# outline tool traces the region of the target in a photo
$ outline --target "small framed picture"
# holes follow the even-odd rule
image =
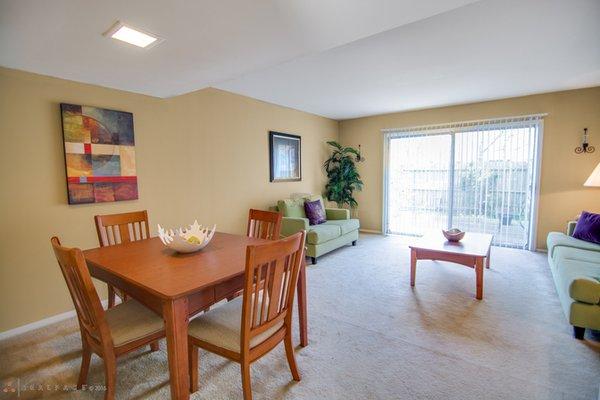
[[[300,136],[270,131],[269,136],[270,173],[270,182],[278,182],[301,181],[301,138]]]

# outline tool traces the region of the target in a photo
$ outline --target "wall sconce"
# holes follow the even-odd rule
[[[584,132],[583,136],[582,145],[575,148],[575,152],[576,154],[589,153],[593,153],[595,150],[594,146],[590,146],[588,142],[588,136],[587,132],[588,128],[584,128]]]

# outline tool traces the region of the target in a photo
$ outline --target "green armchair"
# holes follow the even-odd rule
[[[301,230],[307,230],[306,245],[306,255],[310,256],[313,264],[317,264],[317,258],[324,254],[341,247],[349,244],[356,245],[358,238],[358,234],[360,225],[358,219],[351,219],[349,210],[345,209],[331,208],[325,208],[322,197],[318,195],[314,195],[292,199],[279,200],[275,209],[283,214],[281,233],[283,237],[291,235]],[[320,200],[326,212],[326,222],[318,225],[309,225],[309,221],[304,211],[304,203],[307,199],[312,201],[316,200]]]

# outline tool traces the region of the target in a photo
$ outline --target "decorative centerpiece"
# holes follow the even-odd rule
[[[465,234],[466,233],[456,228],[452,228],[452,229],[446,231],[442,230],[443,234],[448,241],[455,242],[459,242],[464,236]]]
[[[213,226],[212,230],[209,230],[207,226],[203,228],[196,220],[188,229],[184,228],[179,228],[174,231],[172,229],[166,230],[158,224],[158,233],[159,237],[165,246],[181,253],[190,253],[201,250],[209,244],[216,230],[216,225]]]

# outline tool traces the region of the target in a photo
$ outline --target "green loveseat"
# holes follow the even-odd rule
[[[325,208],[322,197],[317,195],[298,198],[279,200],[275,209],[283,214],[281,233],[283,237],[291,235],[302,230],[307,230],[306,245],[306,255],[311,257],[313,265],[317,263],[317,257],[336,249],[349,244],[355,245],[359,235],[359,219],[351,219],[349,210],[336,208]],[[304,210],[304,203],[307,199],[312,201],[316,200],[320,200],[326,213],[327,222],[317,225],[309,225],[309,221]]]
[[[576,239],[571,236],[575,226],[575,222],[570,222],[567,233],[552,232],[547,236],[548,258],[558,294],[565,314],[569,322],[574,328],[574,334],[577,339],[583,339],[586,328],[600,331],[600,245]]]

